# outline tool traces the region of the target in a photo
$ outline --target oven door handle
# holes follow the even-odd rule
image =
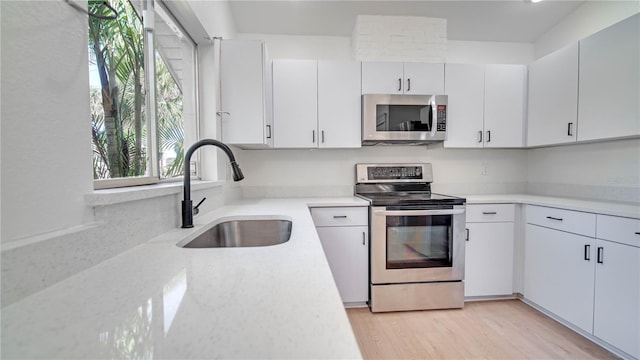
[[[447,209],[445,210],[400,210],[396,211],[378,210],[373,211],[374,215],[389,216],[420,216],[443,215],[450,215],[463,214],[465,211],[465,209]]]

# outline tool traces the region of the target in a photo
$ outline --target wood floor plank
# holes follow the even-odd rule
[[[371,313],[368,308],[347,309],[347,312],[364,359],[617,359],[614,355],[534,309],[518,300],[498,300],[466,303],[464,309],[438,310],[383,313]]]

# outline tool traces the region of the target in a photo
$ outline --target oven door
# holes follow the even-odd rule
[[[425,210],[388,210],[384,207],[371,207],[371,284],[411,283],[416,282],[447,281],[458,281],[464,279],[465,237],[465,205],[447,209]]]

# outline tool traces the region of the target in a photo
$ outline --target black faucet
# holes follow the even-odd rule
[[[235,158],[230,148],[222,142],[211,139],[203,139],[192,145],[186,152],[184,162],[184,183],[183,188],[184,192],[182,204],[182,228],[193,228],[193,220],[194,210],[190,196],[190,159],[193,153],[199,148],[206,145],[210,145],[218,147],[224,151],[229,158],[232,168],[234,181],[241,181],[244,177],[239,166],[236,162]],[[196,206],[196,214],[198,208],[204,199]]]

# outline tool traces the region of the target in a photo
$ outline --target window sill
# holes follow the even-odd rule
[[[178,194],[182,193],[183,189],[183,182],[167,182],[152,185],[138,186],[97,190],[84,196],[88,206],[104,206],[122,203]],[[191,182],[191,189],[196,190],[223,186],[226,181],[203,181],[195,180]]]

